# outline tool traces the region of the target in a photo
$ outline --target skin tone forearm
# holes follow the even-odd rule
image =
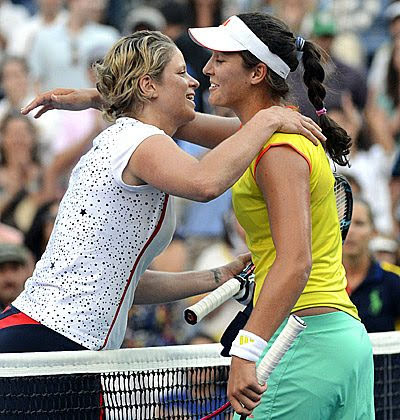
[[[236,260],[224,266],[209,270],[184,272],[178,273],[171,273],[148,270],[144,273],[139,282],[135,292],[134,304],[153,304],[170,302],[205,293],[212,291],[243,270],[250,259],[250,254],[244,254],[239,256]]]
[[[196,116],[194,120],[179,128],[175,134],[175,137],[196,144],[212,149],[222,142],[224,140],[232,135],[240,129],[240,120],[237,118],[230,118],[200,113],[196,112]]]
[[[21,113],[26,114],[37,108],[39,108],[33,117],[38,118],[46,112],[53,109],[62,109],[79,111],[89,108],[101,109],[105,104],[103,99],[97,90],[93,88],[89,89],[72,89],[58,88],[41,94],[23,108],[21,109]],[[206,114],[196,113],[195,119],[181,127],[175,133],[176,137],[210,148],[214,148],[219,143],[233,134],[240,128],[240,121],[236,118],[232,118],[220,117]],[[296,113],[292,115],[290,120],[286,118],[281,118],[281,125],[280,130],[283,132],[302,134],[315,144],[326,140],[318,127],[311,119]]]
[[[280,107],[272,107],[261,110],[237,132],[198,160],[182,151],[173,141],[162,135],[155,135],[143,141],[134,152],[124,173],[123,181],[134,186],[144,182],[158,189],[173,195],[197,201],[209,201],[220,195],[235,183],[244,172],[269,138],[274,132],[282,128],[282,121],[285,120],[285,127],[302,118],[299,114],[291,110]],[[153,150],[157,150],[156,155]]]
[[[135,292],[134,304],[154,304],[174,301],[212,291],[221,284],[221,279],[222,275],[219,269],[205,271],[174,273],[162,272],[147,270],[142,277]]]

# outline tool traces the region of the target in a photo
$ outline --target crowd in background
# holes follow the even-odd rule
[[[400,188],[400,1],[376,0],[102,0],[0,0],[0,305],[4,308],[18,295],[45,248],[57,213],[58,204],[66,188],[70,171],[79,159],[91,146],[94,137],[107,126],[100,112],[92,110],[78,112],[52,111],[38,119],[20,114],[20,108],[28,103],[38,92],[58,87],[95,87],[95,80],[91,67],[93,62],[98,61],[119,37],[141,29],[160,30],[172,38],[184,55],[189,73],[201,83],[195,98],[198,111],[230,116],[226,109],[210,107],[207,101],[209,82],[202,72],[210,53],[193,43],[188,36],[187,27],[217,26],[231,15],[249,11],[261,11],[276,15],[287,23],[295,35],[314,40],[331,56],[326,65],[328,93],[325,104],[329,114],[347,130],[353,141],[349,168],[336,168],[350,179],[354,193],[364,201],[371,214],[370,229],[362,234],[350,233],[349,246],[344,248],[345,261],[351,261],[348,271],[353,275],[358,253],[367,254],[393,274],[394,282],[399,281]],[[175,271],[211,268],[232,260],[234,256],[247,251],[243,234],[231,210],[230,191],[208,204],[178,200],[178,230],[170,246],[151,264],[154,270]],[[188,328],[184,324],[181,310],[192,301],[145,307],[133,306],[124,346],[131,347],[178,344],[196,342],[217,341],[241,305],[232,302],[207,317],[202,326]],[[310,108],[300,71],[289,75],[294,94],[287,102],[314,119],[316,113]],[[374,288],[360,303],[373,311],[372,316],[379,317],[386,302]],[[196,156],[207,152],[203,148],[175,139],[182,148]],[[391,324],[380,329],[394,329]],[[400,315],[400,304],[395,310]]]

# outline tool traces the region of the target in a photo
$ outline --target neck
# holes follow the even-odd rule
[[[45,11],[47,12],[43,14],[42,17],[45,23],[48,24],[53,23],[56,18],[58,14],[58,11],[54,10],[55,11],[51,10],[53,11]]]
[[[174,125],[169,118],[163,118],[163,114],[155,112],[144,106],[144,109],[138,114],[131,113],[127,113],[126,116],[137,119],[138,120],[145,124],[152,125],[164,131],[168,135],[172,137],[178,129],[178,126]]]
[[[80,16],[79,13],[75,13],[71,12],[69,17],[68,26],[70,32],[75,33],[79,32],[85,25],[88,22]]]
[[[346,275],[350,283],[351,283],[350,279],[362,275],[364,278],[368,270],[371,262],[371,258],[367,251],[361,255],[349,256],[343,256],[343,264],[346,270]]]
[[[252,95],[246,96],[246,99],[235,106],[231,107],[232,109],[240,120],[242,124],[247,123],[256,113],[262,109],[265,109],[275,105],[280,105],[280,102],[273,100],[270,96],[265,94],[266,93],[260,89],[255,91]]]

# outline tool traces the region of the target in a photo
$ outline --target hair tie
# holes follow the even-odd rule
[[[297,36],[295,42],[296,49],[298,52],[302,52],[306,41],[305,40],[305,39],[300,36]]]
[[[327,110],[324,106],[322,109],[318,110],[316,110],[316,113],[318,117],[327,113]]]

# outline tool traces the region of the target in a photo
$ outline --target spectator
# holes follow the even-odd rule
[[[33,269],[32,259],[27,249],[22,245],[7,243],[0,243],[0,311],[2,311],[20,294],[24,287],[25,282],[32,273]]]
[[[9,113],[19,113],[22,106],[32,99],[34,95],[33,88],[30,78],[29,70],[25,59],[21,57],[11,56],[6,56],[2,62],[0,80],[4,93],[4,97],[0,102],[0,121]],[[39,149],[38,153],[42,161],[46,163],[50,160],[51,152],[51,144],[54,140],[54,136],[58,127],[58,117],[55,115],[48,115],[41,121],[30,117],[31,120],[38,132]]]
[[[379,48],[375,53],[373,57],[368,75],[368,90],[369,102],[375,102],[380,94],[386,91],[386,76],[388,69],[394,40],[400,35],[400,1],[395,1],[388,6],[385,12],[385,16],[389,27],[390,39]]]
[[[34,217],[29,230],[28,231],[25,236],[25,245],[31,252],[36,262],[40,259],[46,248],[51,233],[53,229],[58,210],[59,204],[60,203],[56,200],[45,203],[39,207]]]
[[[2,61],[0,77],[0,83],[3,89],[4,97],[0,102],[0,120],[3,119],[6,114],[10,112],[19,110],[26,102],[32,98],[32,94],[29,83],[28,70],[27,64],[24,58],[12,56],[6,56]]]
[[[320,14],[316,16],[313,23],[312,34],[313,40],[331,56],[331,60],[326,64],[325,69],[327,76],[325,80],[327,88],[326,103],[326,107],[329,111],[333,108],[337,108],[341,107],[342,101],[342,95],[347,92],[351,93],[351,98],[357,109],[362,110],[366,103],[367,90],[365,74],[353,68],[346,64],[339,58],[332,54],[332,50],[338,30],[335,21],[327,15]],[[312,107],[308,99],[306,89],[302,81],[302,69],[300,68],[290,75],[293,88],[293,96],[301,111],[303,113],[315,119],[315,111]]]
[[[138,30],[156,30],[163,31],[166,25],[166,21],[164,16],[159,9],[147,6],[140,6],[131,10],[126,17],[124,25],[124,34],[127,35],[132,33]]]
[[[7,51],[9,45],[13,43],[13,39],[17,36],[18,31],[27,23],[29,19],[29,15],[27,11],[24,7],[20,5],[16,5],[10,0],[0,0],[0,59]]]
[[[315,7],[314,1],[306,0],[300,2],[296,0],[278,0],[273,2],[273,14],[282,19],[284,19],[293,33],[300,34],[304,37],[309,37],[312,26],[312,18]]]
[[[221,235],[221,240],[205,248],[198,257],[194,266],[194,270],[200,270],[209,269],[233,261],[236,256],[243,253],[249,252],[245,242],[245,233],[237,219],[231,207],[223,214],[223,231]],[[228,325],[240,310],[244,309],[243,305],[239,304],[236,300],[231,299],[225,303],[208,315],[203,322],[198,325],[197,330],[198,334],[202,333],[212,337],[214,341],[220,341],[222,335]],[[188,307],[203,297],[203,296],[188,299]]]
[[[347,64],[357,67],[365,65],[365,54],[364,49],[361,43],[361,34],[369,29],[380,12],[380,6],[381,0],[328,0],[318,2],[317,11],[323,13],[329,14],[337,22],[338,32],[338,38],[335,47],[335,51],[340,51],[339,55],[345,60]]]
[[[223,0],[187,0],[188,6],[189,6],[187,10],[188,14],[188,21],[189,26],[194,27],[192,26],[201,27],[218,26],[222,21],[222,12]]]
[[[71,169],[77,163],[81,156],[89,150],[92,145],[93,139],[108,125],[103,118],[101,113],[93,109],[88,109],[78,113],[67,111],[60,111],[58,115],[58,124],[59,130],[54,136],[52,146],[52,159],[49,163],[46,169],[45,179],[49,197],[55,192],[55,197],[61,198],[66,189]],[[93,88],[95,85],[95,76],[93,68],[93,64],[104,57],[109,47],[100,44],[95,46],[88,52],[87,65],[86,69],[88,79]]]
[[[385,74],[385,87],[383,92],[377,96],[377,101],[369,104],[369,111],[371,115],[371,125],[379,118],[384,120],[384,125],[386,129],[382,133],[391,138],[388,141],[393,143],[395,140],[397,144],[400,144],[400,34],[394,39],[391,51],[390,58],[387,70]],[[378,127],[377,132],[379,134],[381,127]]]
[[[0,209],[1,221],[24,231],[28,229],[32,220],[37,207],[42,199],[40,182],[42,170],[38,154],[38,149],[37,132],[30,119],[20,114],[8,114],[2,121],[0,125],[0,134],[1,138],[0,151]]]
[[[329,108],[330,115],[343,125],[350,134],[353,140],[351,148],[350,157],[351,167],[341,167],[337,169],[345,175],[351,175],[361,187],[361,195],[368,203],[372,207],[373,219],[377,229],[380,233],[392,235],[394,227],[391,207],[390,188],[389,190],[390,171],[393,164],[394,154],[394,144],[384,143],[385,137],[383,121],[378,119],[379,115],[377,113],[374,123],[376,137],[371,137],[369,128],[359,112],[351,100],[350,95],[343,95],[341,108]],[[377,130],[379,123],[381,126],[381,130]]]
[[[0,223],[0,243],[7,243],[18,244],[22,245],[24,241],[24,233],[19,230],[3,223]]]
[[[273,14],[274,10],[274,0],[224,0],[223,11],[224,18],[241,13],[258,11],[264,13]]]
[[[357,307],[360,317],[368,332],[394,331],[396,318],[400,315],[400,276],[383,268],[372,256],[369,249],[369,242],[374,234],[374,229],[370,207],[366,202],[356,197],[354,202],[352,222],[348,235],[343,247],[343,263],[346,270],[346,276],[348,280],[347,290],[352,301]]]
[[[191,41],[187,31],[187,7],[175,1],[168,1],[161,9],[167,23],[163,32],[170,37],[181,51],[185,59],[189,73],[201,84],[196,91],[196,110],[200,112],[206,112],[210,109],[207,100],[208,96],[209,80],[203,73],[203,68],[210,57],[210,53],[206,50]]]
[[[197,333],[188,339],[187,344],[190,345],[209,344],[215,343],[216,341],[210,336],[204,333]]]
[[[399,246],[398,242],[395,238],[388,236],[381,235],[377,235],[369,241],[369,250],[374,259],[376,259],[385,269],[392,265],[392,270],[388,271],[394,271],[395,269],[396,274],[400,274],[400,267],[397,267],[398,259]]]
[[[36,14],[29,19],[25,25],[20,26],[18,31],[15,34],[8,47],[8,53],[14,55],[22,57],[27,57],[32,47],[36,35],[46,28],[56,24],[60,24],[67,19],[67,13],[63,8],[62,10],[63,0],[37,0],[38,10]]]
[[[34,78],[42,90],[48,90],[60,85],[68,87],[91,87],[90,82],[87,77],[87,65],[88,53],[94,46],[103,45],[109,47],[119,38],[119,34],[114,28],[99,24],[91,21],[92,8],[90,0],[67,0],[69,15],[66,21],[43,30],[35,39],[30,56],[30,65]]]

